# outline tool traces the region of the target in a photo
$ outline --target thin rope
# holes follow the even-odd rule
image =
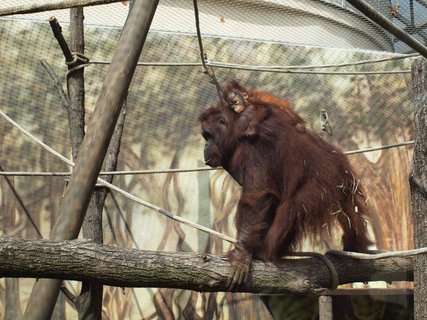
[[[139,170],[117,171],[101,171],[98,175],[129,175],[150,174],[176,173],[195,172],[207,171],[218,170],[223,169],[219,167],[215,168],[207,167],[200,167],[198,168],[191,168],[173,169],[169,169]],[[3,171],[5,172],[0,172],[0,176],[70,176],[72,172],[30,172],[8,171],[10,172]]]
[[[336,65],[300,66],[256,66],[237,64],[207,61],[204,58],[203,63],[138,63],[137,66],[146,66],[167,67],[171,66],[184,67],[206,67],[205,71],[210,67],[214,67],[218,68],[262,72],[298,74],[334,75],[385,75],[406,74],[412,71],[408,69],[392,71],[319,71],[306,71],[303,69],[330,68],[339,67],[342,65]],[[88,64],[108,64],[111,62],[105,61],[93,61]],[[362,61],[354,65],[363,64]]]
[[[176,62],[139,62],[138,61],[137,66],[141,66],[154,67],[152,66],[159,67],[198,67],[203,66],[203,63],[199,62],[182,63]],[[88,63],[90,64],[101,65],[108,65],[112,62],[108,61],[102,60],[92,60]]]
[[[350,66],[379,63],[396,60],[419,57],[421,55],[418,53],[411,53],[413,54],[401,55],[377,59],[356,61],[357,62],[352,62],[336,64],[311,65],[287,66],[272,65],[256,66],[254,68],[275,69],[280,69],[284,70],[293,69],[310,69],[333,68],[338,68]],[[136,65],[141,66],[203,66],[203,63],[178,63],[156,62],[140,62]],[[212,62],[212,61],[207,64],[213,66],[219,66],[230,67],[237,66],[250,68],[255,66],[251,65],[235,64],[216,62]],[[95,60],[88,63],[91,64],[110,64],[110,61],[103,61]]]
[[[329,271],[331,276],[331,284],[329,290],[334,290],[338,287],[339,283],[339,279],[337,271],[333,263],[327,256],[320,253],[314,252],[291,252],[281,258],[284,260],[288,257],[293,257],[316,258],[320,260],[325,264]]]
[[[350,151],[347,151],[343,153],[347,155],[352,155],[354,154],[370,152],[387,149],[404,146],[411,145],[415,144],[414,143],[414,140],[410,140],[412,141],[408,141],[399,143],[392,144],[369,148]]]
[[[150,174],[176,173],[195,172],[207,171],[220,170],[223,168],[219,167],[214,168],[208,167],[199,167],[197,168],[166,169],[140,170],[114,171],[101,171],[99,175],[127,175]],[[70,176],[72,172],[32,172],[10,171],[0,171],[0,176]],[[369,148],[348,151],[342,152],[347,155],[351,155],[376,151],[399,147],[403,146],[414,145],[414,139],[409,141],[392,144]]]
[[[411,70],[407,70],[389,71],[331,71],[310,71],[287,69],[284,67],[280,69],[279,68],[259,67],[255,67],[244,65],[217,63],[209,62],[209,66],[214,66],[218,68],[234,69],[241,70],[261,72],[279,73],[288,74],[305,74],[328,75],[385,75],[406,74],[411,72]]]
[[[202,64],[204,70],[207,71],[206,61],[205,57],[204,48],[202,43],[200,27],[199,13],[198,9],[198,5],[197,0],[193,0],[193,3],[195,15],[195,23],[197,36],[200,54],[200,56]]]
[[[423,248],[411,249],[409,250],[391,251],[386,252],[369,254],[370,253],[363,253],[346,251],[336,250],[328,250],[324,255],[332,254],[330,255],[335,255],[348,256],[356,259],[367,260],[372,260],[389,258],[400,257],[409,257],[407,256],[426,254],[427,252],[427,247],[421,247]]]
[[[98,177],[97,181],[104,186],[109,188],[121,194],[127,198],[146,207],[154,210],[167,217],[184,224],[202,231],[216,236],[231,243],[236,243],[236,239],[222,234],[221,233],[188,220],[165,210],[157,206],[137,197],[122,189]],[[45,143],[33,135],[13,120],[0,110],[0,115],[6,120],[17,128],[21,132],[31,139],[31,140],[39,145],[44,149],[57,157],[72,167],[74,166],[74,162],[64,156],[45,144]]]
[[[360,65],[369,64],[373,64],[396,60],[411,58],[419,57],[421,55],[418,53],[411,54],[401,55],[395,56],[376,59],[364,60],[353,62],[343,63],[337,64],[315,65],[288,66],[264,66],[267,68],[276,69],[274,68],[283,69],[308,69],[331,68],[339,68],[343,67]]]
[[[338,68],[350,66],[355,66],[367,64],[373,64],[402,59],[419,57],[421,55],[418,53],[411,54],[394,56],[376,59],[356,61],[357,62],[351,62],[335,64],[310,65],[304,65],[284,66],[276,65],[278,66],[271,65],[259,66],[255,66],[256,68],[277,69],[281,69],[285,70],[292,69],[311,69],[334,68]],[[232,65],[251,68],[254,65],[232,64],[217,62],[212,62],[218,65],[222,65],[223,64],[229,66],[234,66]]]
[[[73,73],[85,67],[90,65],[90,61],[88,57],[87,58],[84,54],[77,52],[72,52],[73,60],[67,62],[66,60],[66,64],[69,68],[66,74],[67,78]]]
[[[50,153],[61,159],[62,161],[66,163],[72,167],[74,166],[74,162],[67,158],[50,147],[34,136],[28,131],[21,126],[8,116],[2,111],[0,109],[0,115],[6,120],[19,130],[22,133],[38,144],[44,149]]]
[[[193,0],[194,9],[195,17],[195,23],[200,53],[201,61],[203,66],[204,72],[205,73],[211,78],[211,82],[215,85],[219,98],[222,103],[226,103],[223,100],[223,92],[222,88],[217,79],[214,71],[212,67],[207,68],[207,57],[204,51],[204,47],[203,45],[200,27],[199,14],[197,0]]]

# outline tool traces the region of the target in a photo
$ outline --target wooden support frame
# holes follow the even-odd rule
[[[118,118],[147,35],[159,0],[140,0],[135,3],[129,15],[121,34],[116,51],[108,70],[98,99],[95,108],[92,119],[80,148],[78,157],[68,186],[61,205],[61,213],[52,230],[52,240],[75,239],[78,235],[94,188]],[[60,289],[61,281],[48,279],[42,279],[37,282],[32,290],[24,316],[25,319],[46,319],[50,317]]]

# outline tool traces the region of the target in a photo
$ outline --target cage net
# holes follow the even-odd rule
[[[372,225],[379,250],[406,249],[413,247],[409,196],[408,175],[412,149],[411,61],[415,56],[406,45],[356,11],[344,1],[229,1],[198,1],[201,37],[207,65],[213,69],[220,85],[235,78],[244,86],[268,91],[291,102],[293,107],[305,120],[309,128],[344,151],[348,151],[409,142],[404,146],[349,155],[369,195],[369,203],[375,213]],[[203,69],[192,0],[161,0],[158,7],[129,90],[125,123],[117,170],[182,169],[203,167],[203,146],[198,117],[203,108],[218,100],[216,89]],[[65,40],[70,41],[68,9],[0,17],[0,110],[33,135],[64,156],[71,158],[68,118],[56,83],[66,93],[67,66],[47,19],[54,15],[61,25]],[[43,149],[3,117],[0,121],[0,170],[12,173],[1,178],[0,194],[2,210],[0,222],[1,234],[26,238],[42,237],[49,240],[51,229],[59,214],[66,177],[52,173],[68,172],[71,168],[57,157]],[[114,184],[137,196],[174,213],[228,235],[234,236],[233,215],[240,188],[223,170],[173,173],[129,174],[114,177]],[[227,319],[267,319],[270,315],[257,296],[247,294],[201,293],[167,289],[121,289],[107,286],[104,291],[104,318],[121,319],[186,318]],[[184,225],[180,225],[114,192],[107,199],[104,211],[104,243],[121,247],[157,250],[221,253],[230,249],[230,244]],[[91,116],[129,9],[126,2],[85,8],[85,54],[90,60],[85,69],[86,126],[95,120]],[[423,1],[369,1],[378,11],[422,41],[426,36],[423,28],[427,12]],[[24,308],[34,280],[19,279],[19,288],[14,291]],[[0,281],[0,316],[4,316],[7,305],[6,281]],[[75,311],[64,301],[57,311],[60,317],[77,318]],[[308,308],[287,308],[287,319],[302,319],[301,312]],[[13,6],[29,4],[28,0],[14,0]],[[0,4],[0,11],[12,6],[3,0]],[[74,282],[71,286],[77,292],[80,285]],[[36,175],[41,172],[51,174],[47,176]],[[286,298],[279,302],[286,307]]]

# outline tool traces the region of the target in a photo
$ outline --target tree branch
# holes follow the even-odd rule
[[[229,263],[215,256],[201,253],[144,251],[133,249],[127,250],[105,245],[100,245],[88,240],[54,241],[37,239],[29,240],[5,237],[0,237],[0,277],[25,277],[96,281],[110,286],[131,287],[161,287],[187,289],[199,291],[226,291],[226,285]],[[247,286],[240,291],[252,292],[285,293],[305,294],[315,292],[330,285],[331,279],[329,271],[322,261],[316,258],[305,258],[301,259],[287,259],[277,267],[270,263],[254,262]],[[413,281],[413,264],[411,256],[376,259],[359,259],[338,255],[327,255],[337,270],[340,284],[355,282],[380,281]]]

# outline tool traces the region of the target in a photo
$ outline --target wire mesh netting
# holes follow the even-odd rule
[[[410,49],[385,31],[355,11],[344,1],[225,1],[199,1],[200,25],[207,64],[213,68],[220,85],[235,78],[244,86],[266,90],[290,101],[293,107],[307,122],[308,127],[345,151],[412,141],[411,60]],[[129,91],[125,126],[117,170],[194,168],[203,166],[203,144],[198,119],[201,110],[218,99],[215,87],[203,71],[195,25],[193,2],[184,0],[161,0],[156,13]],[[69,41],[69,10],[0,17],[0,110],[45,143],[66,157],[71,157],[67,114],[54,83],[58,80],[65,93],[67,65],[47,20],[54,15],[61,25],[65,39]],[[156,205],[228,235],[234,235],[233,214],[240,190],[224,171],[194,172],[122,175],[114,177],[114,184]],[[114,319],[180,318],[183,314],[188,318],[225,319],[270,318],[258,295],[215,293],[206,294],[168,289],[122,289],[107,287],[104,293],[104,317]],[[349,156],[364,184],[375,215],[372,224],[379,249],[407,249],[413,246],[409,196],[408,175],[412,146],[401,147]],[[174,222],[115,193],[107,198],[104,219],[104,243],[127,248],[136,247],[141,249],[221,253],[231,248],[228,243]],[[0,193],[2,209],[0,224],[3,235],[36,238],[38,228],[44,238],[49,238],[52,226],[60,212],[60,203],[65,184],[63,176],[31,176],[11,175],[1,179]],[[90,126],[91,116],[129,8],[125,2],[85,8],[85,54],[91,61],[85,69],[86,124]],[[2,172],[66,172],[71,169],[59,159],[41,148],[1,117],[0,163]],[[424,24],[427,14],[423,1],[400,2],[398,7],[388,1],[369,1],[377,10],[399,25],[413,31],[418,39],[424,41]],[[24,309],[33,281],[20,279],[16,292]],[[314,311],[305,306],[306,301],[300,301],[301,308],[288,308],[287,319],[301,319],[302,310]],[[4,316],[7,304],[6,281],[0,283],[0,316]],[[327,113],[332,135],[322,131],[322,111]],[[58,314],[76,319],[76,314],[68,304]],[[57,75],[54,80],[41,62],[47,63]],[[27,5],[30,1],[16,0],[13,5]],[[9,7],[11,3],[1,2],[0,10]],[[28,214],[36,225],[31,225]]]

